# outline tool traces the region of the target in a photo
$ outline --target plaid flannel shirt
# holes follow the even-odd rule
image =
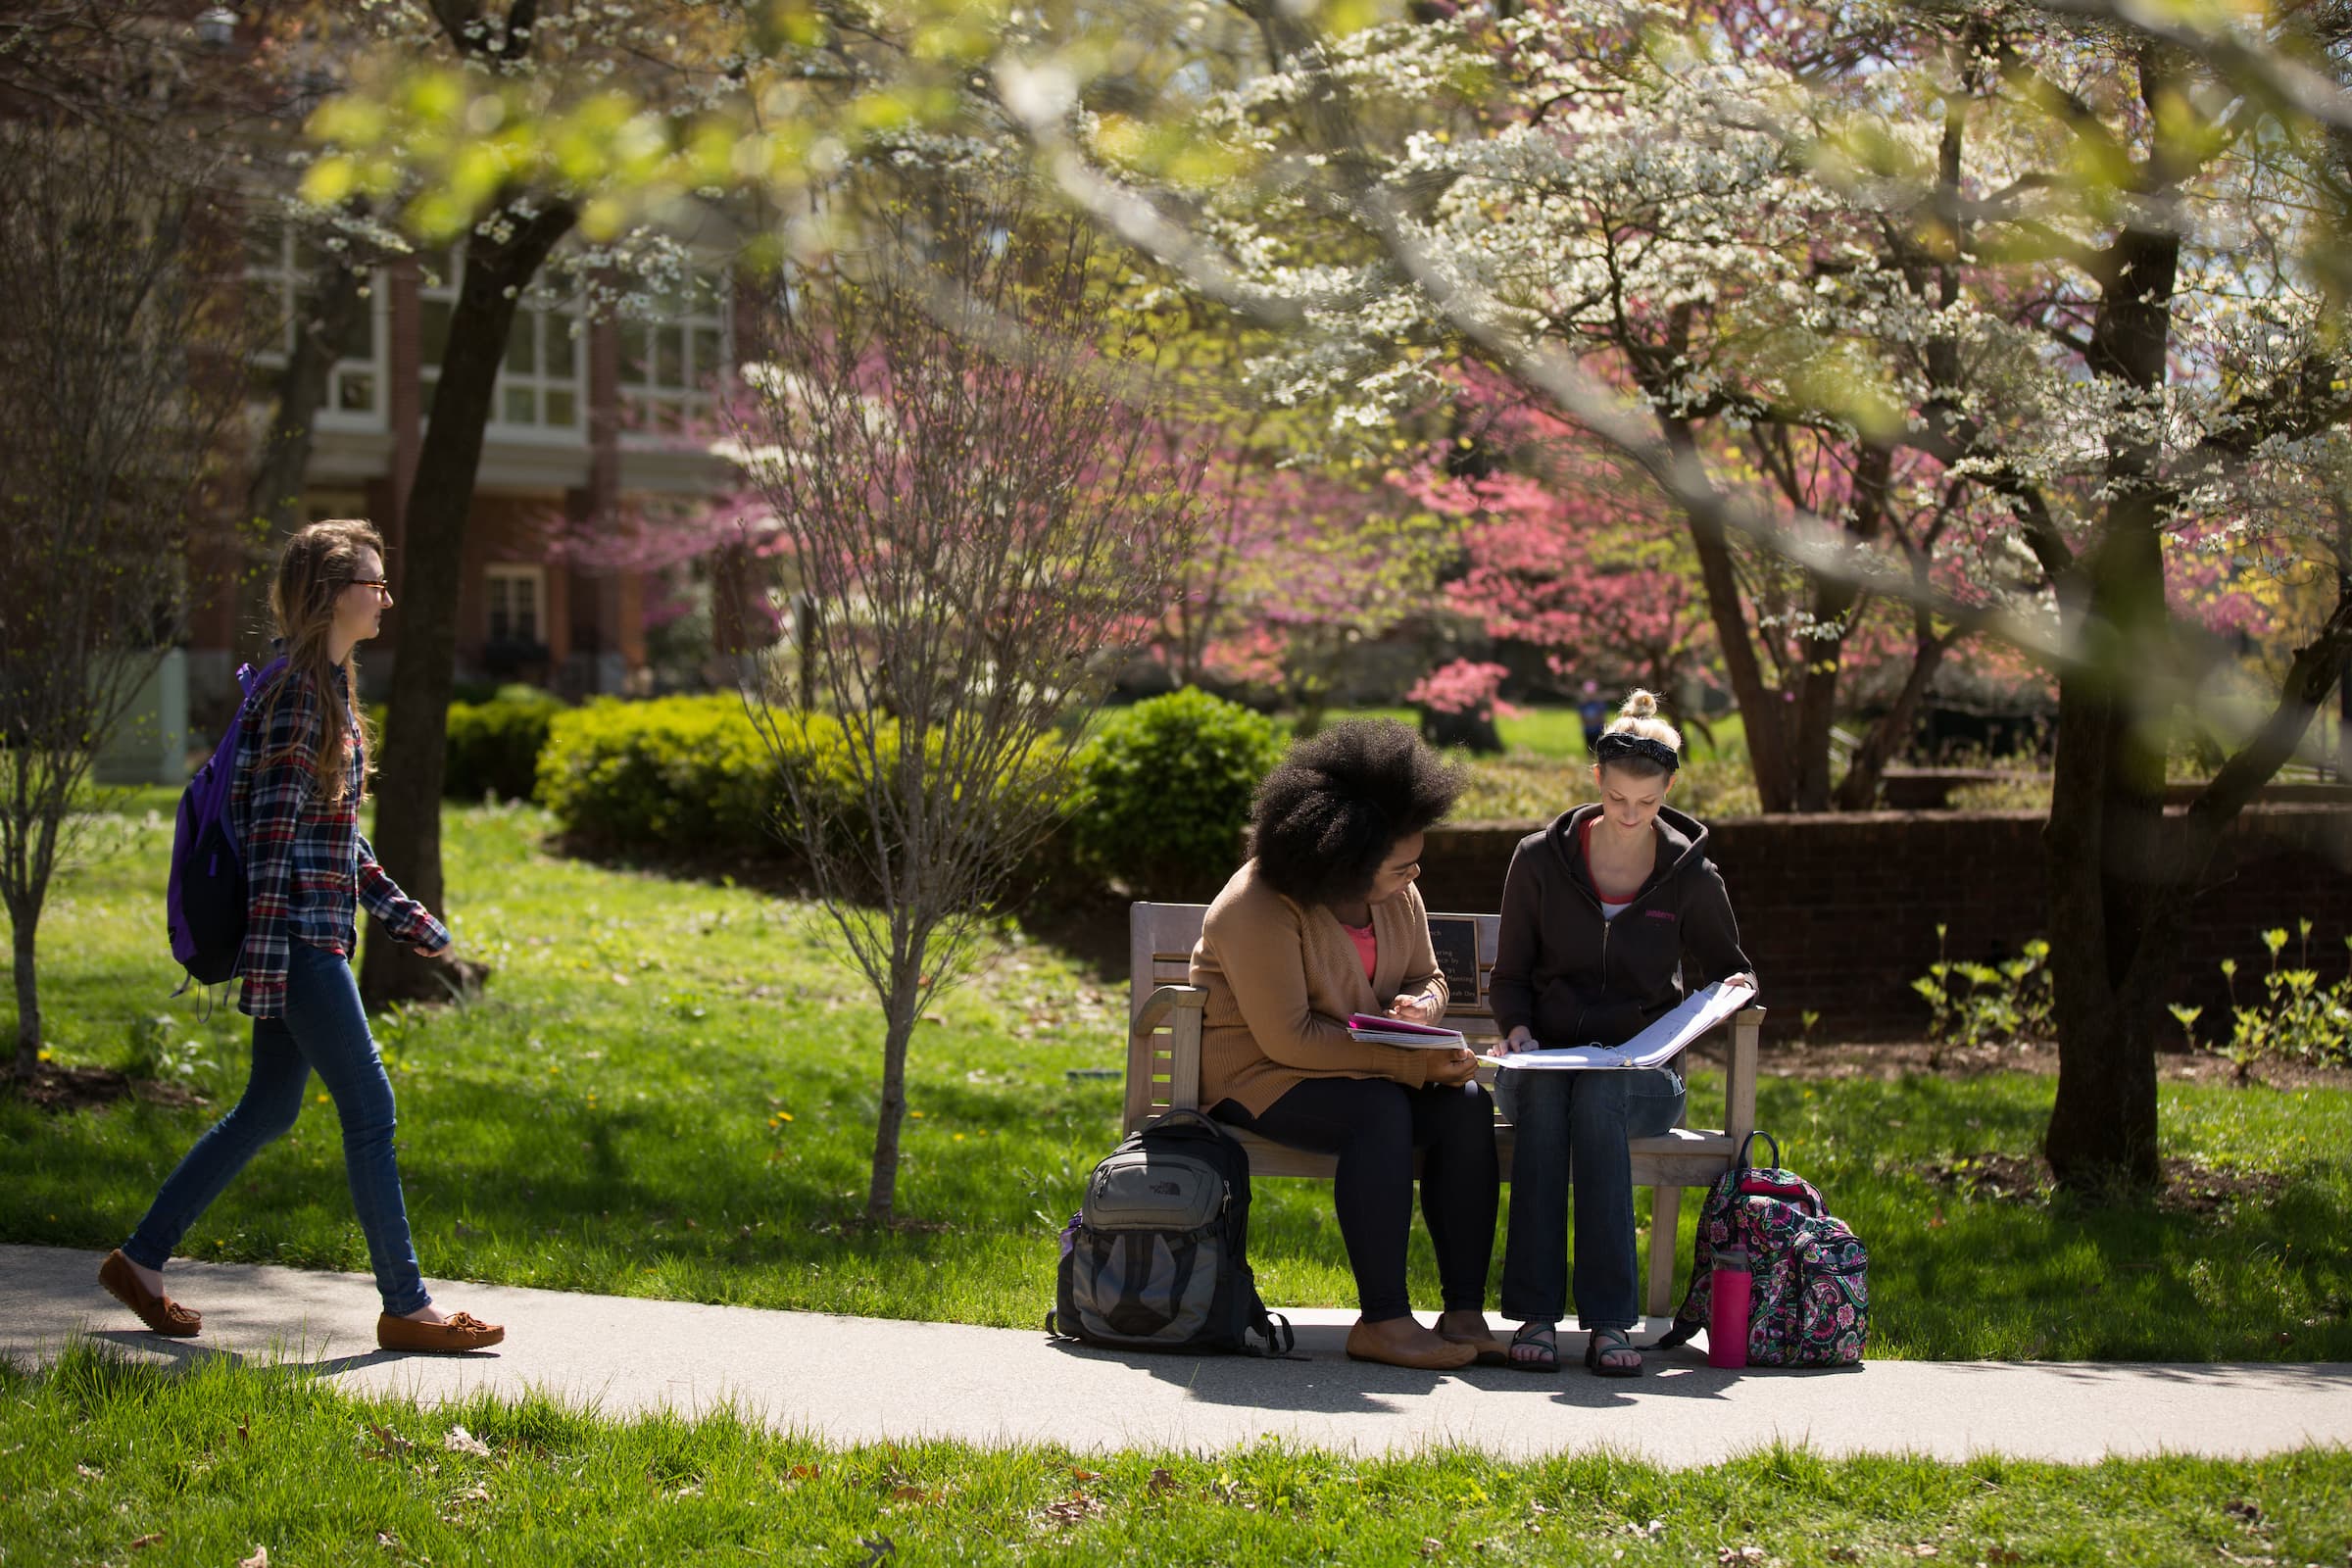
[[[326,710],[309,677],[288,672],[272,712],[267,689],[257,690],[242,721],[228,809],[243,850],[248,886],[248,924],[240,960],[240,1010],[259,1019],[283,1015],[290,941],[297,940],[348,958],[357,951],[357,906],[362,904],[382,921],[395,941],[438,952],[451,941],[447,929],[385,873],[358,823],[361,789],[347,789],[341,802],[326,802],[317,774],[317,753]],[[366,760],[362,728],[338,697],[332,705],[349,730],[350,778],[365,780]]]

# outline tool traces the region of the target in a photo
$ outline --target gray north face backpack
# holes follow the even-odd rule
[[[1221,1126],[1196,1110],[1170,1110],[1130,1136],[1093,1170],[1081,1209],[1061,1234],[1055,1309],[1047,1316],[1047,1330],[1060,1337],[1102,1348],[1200,1352],[1287,1353],[1296,1342],[1288,1321],[1265,1310],[1245,1255],[1250,1192],[1248,1153]]]

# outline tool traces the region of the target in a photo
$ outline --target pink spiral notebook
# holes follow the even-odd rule
[[[1465,1046],[1464,1036],[1458,1031],[1381,1015],[1354,1013],[1347,1021],[1351,1036],[1359,1041],[1423,1049],[1455,1049]]]

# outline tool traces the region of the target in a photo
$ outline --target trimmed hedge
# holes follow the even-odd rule
[[[536,773],[537,796],[566,833],[587,842],[613,847],[693,851],[772,845],[771,825],[785,794],[775,760],[735,695],[723,694],[637,701],[605,698],[552,715]]]
[[[1274,721],[1244,707],[1190,688],[1106,713],[1097,733],[1081,751],[1070,825],[1081,864],[1124,883],[1131,892],[1169,898],[1206,897],[1222,886],[1240,862],[1250,804],[1259,782],[1284,755],[1285,739]]]
[[[455,800],[477,801],[489,796],[507,800],[530,799],[535,790],[539,760],[555,716],[566,710],[566,705],[552,694],[530,686],[502,687],[493,699],[479,704],[457,702],[448,710],[444,796]]]
[[[1035,854],[1025,881],[1072,890],[1068,862],[1073,858],[1089,880],[1115,876],[1133,892],[1172,897],[1212,894],[1238,864],[1250,801],[1258,782],[1283,755],[1284,736],[1270,719],[1199,691],[1184,691],[1109,713],[1077,756],[1055,839]],[[537,768],[537,796],[566,835],[586,845],[666,853],[786,855],[793,808],[783,769],[737,697],[725,694],[640,701],[606,699],[552,713]],[[792,774],[815,790],[816,808],[845,851],[871,830],[837,719],[815,715],[792,736]]]

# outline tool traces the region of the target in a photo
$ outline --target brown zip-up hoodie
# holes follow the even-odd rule
[[[1606,920],[1578,845],[1579,823],[1601,813],[1598,805],[1585,805],[1566,813],[1517,846],[1505,880],[1490,995],[1496,1027],[1505,1034],[1524,1023],[1544,1048],[1622,1044],[1681,1003],[1686,993],[1750,968],[1721,876],[1703,851],[1708,831],[1698,821],[1662,806],[1653,824],[1659,837],[1656,866],[1633,903],[1612,920]]]

